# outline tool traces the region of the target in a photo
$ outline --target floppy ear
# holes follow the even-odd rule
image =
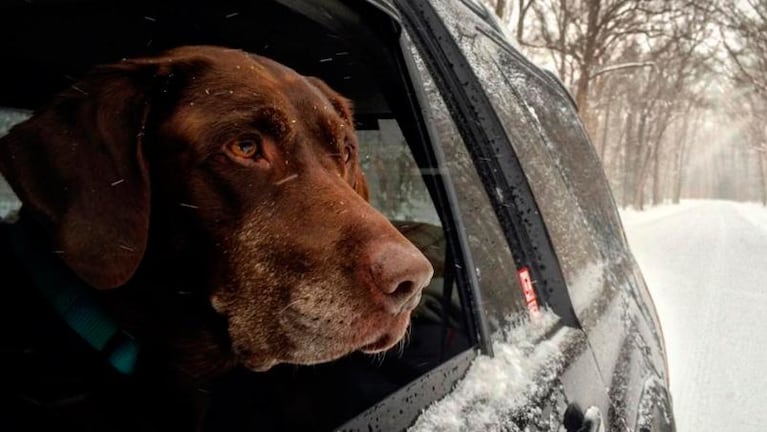
[[[342,119],[346,122],[349,127],[354,128],[353,111],[351,102],[329,87],[325,82],[318,78],[309,76],[306,80],[322,92]],[[369,201],[369,192],[367,182],[361,167],[358,163],[355,169],[353,186],[356,192],[366,200],[364,201]]]
[[[14,127],[8,135],[0,140],[0,170],[22,202],[24,207],[45,229],[53,247],[65,262],[79,277],[92,286],[101,289],[118,287],[132,277],[141,261],[147,245],[150,207],[150,181],[143,146],[143,129],[149,110],[151,89],[158,73],[158,65],[149,61],[136,61],[101,67],[60,95],[30,119]]]

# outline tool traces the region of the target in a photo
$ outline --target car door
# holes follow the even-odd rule
[[[420,52],[407,34],[402,37],[403,51],[422,118],[414,118],[425,130],[433,156],[431,172],[421,167],[421,172],[441,179],[445,184],[447,204],[454,219],[462,256],[455,269],[458,278],[463,278],[469,283],[458,285],[471,306],[465,310],[476,324],[478,340],[475,350],[459,355],[420,377],[342,426],[338,430],[398,430],[408,426],[413,430],[557,430],[566,423],[568,430],[576,430],[583,425],[582,413],[574,401],[579,400],[586,407],[599,403],[593,395],[603,394],[602,386],[594,374],[593,361],[582,332],[564,324],[560,318],[548,310],[537,310],[537,301],[530,302],[521,286],[516,263],[517,245],[510,242],[491,201],[482,170],[458,128],[460,124],[451,113]],[[379,183],[373,174],[371,184]]]
[[[656,315],[640,274],[628,249],[612,198],[599,161],[578,118],[576,109],[565,89],[552,75],[544,73],[531,64],[510,46],[485,9],[470,1],[433,2],[433,11],[423,5],[424,16],[434,12],[445,23],[451,37],[468,60],[469,66],[466,77],[476,76],[520,163],[526,181],[534,198],[525,207],[534,209],[531,218],[544,225],[549,242],[536,232],[541,229],[534,221],[525,225],[531,232],[528,237],[537,252],[549,245],[553,254],[542,253],[535,258],[547,269],[532,274],[548,282],[543,298],[553,300],[552,307],[565,320],[572,319],[571,312],[585,333],[596,360],[596,373],[610,393],[609,407],[603,412],[610,430],[650,428],[653,423],[663,430],[672,427],[662,340]],[[500,159],[501,170],[512,176],[516,167]]]

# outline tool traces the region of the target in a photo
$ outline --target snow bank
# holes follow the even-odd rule
[[[740,203],[735,207],[741,217],[742,217],[762,231],[767,231],[767,207],[758,203]]]
[[[631,226],[647,224],[662,220],[668,217],[694,209],[711,201],[699,200],[683,200],[678,204],[665,204],[647,209],[643,211],[636,210],[632,208],[624,209],[620,210],[620,215],[624,225]]]

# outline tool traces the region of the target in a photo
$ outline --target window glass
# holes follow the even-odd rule
[[[506,50],[502,50],[497,58],[497,66],[502,71],[506,82],[513,86],[519,97],[528,107],[528,111],[535,122],[539,124],[538,130],[552,160],[562,173],[563,181],[573,196],[573,204],[581,211],[593,233],[599,237],[600,243],[613,250],[622,250],[623,246],[614,243],[621,238],[619,220],[602,167],[592,145],[583,128],[572,103],[554,88],[544,82],[539,76],[528,72],[525,65],[516,59]]]
[[[419,169],[395,120],[391,119],[378,119],[378,130],[358,130],[362,166],[368,183],[371,204],[392,220],[418,221],[441,226],[439,217],[423,180]]]
[[[470,249],[475,266],[474,271],[480,284],[483,301],[482,305],[492,333],[504,328],[505,321],[517,318],[526,308],[521,290],[517,280],[515,263],[512,252],[466,146],[448,110],[446,105],[417,50],[408,39],[407,41],[418,72],[421,77],[430,120],[436,134],[435,140],[442,149],[445,156],[445,168],[457,195],[457,205],[465,227]]]
[[[595,243],[594,230],[604,229],[608,232],[616,229],[613,211],[609,210],[610,197],[603,180],[591,185],[594,177],[603,176],[596,161],[589,161],[584,156],[583,147],[589,145],[570,106],[565,103],[566,97],[554,94],[560,89],[526,62],[496,41],[492,30],[466,13],[462,13],[450,5],[434,2],[435,7],[470,63],[498,115],[519,159],[537,202],[561,266],[575,311],[583,319],[583,312],[602,291],[613,285],[605,284],[606,257],[615,239],[603,244]],[[588,163],[587,169],[578,168],[585,173],[578,174],[568,169],[562,161],[569,157],[571,164]],[[596,214],[583,211],[588,207],[597,207]],[[605,201],[604,205],[586,201]]]
[[[413,355],[419,357],[419,374],[427,371],[447,359],[469,347],[460,300],[453,271],[446,272],[445,265],[454,266],[446,261],[446,240],[438,212],[423,180],[422,172],[414,158],[411,150],[395,119],[379,119],[375,122],[379,129],[363,129],[357,131],[360,147],[361,163],[368,183],[371,205],[383,213],[410,240],[428,257],[435,269],[435,274],[431,283],[424,291],[422,303],[414,312],[409,344],[404,348],[403,355],[398,361],[406,361]],[[460,333],[457,340],[452,336],[448,338],[447,333]]]
[[[0,176],[0,220],[20,207],[20,202],[2,176]],[[14,125],[28,118],[30,114],[26,111],[13,109],[4,107],[0,107],[0,137],[6,134],[10,129]]]

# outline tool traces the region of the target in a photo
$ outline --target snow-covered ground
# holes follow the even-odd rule
[[[689,201],[677,206],[663,206],[644,212],[627,211],[622,214],[629,241],[656,303],[667,342],[671,384],[678,430],[682,432],[717,431],[754,432],[767,430],[767,209],[757,204],[744,204],[722,201]]]

